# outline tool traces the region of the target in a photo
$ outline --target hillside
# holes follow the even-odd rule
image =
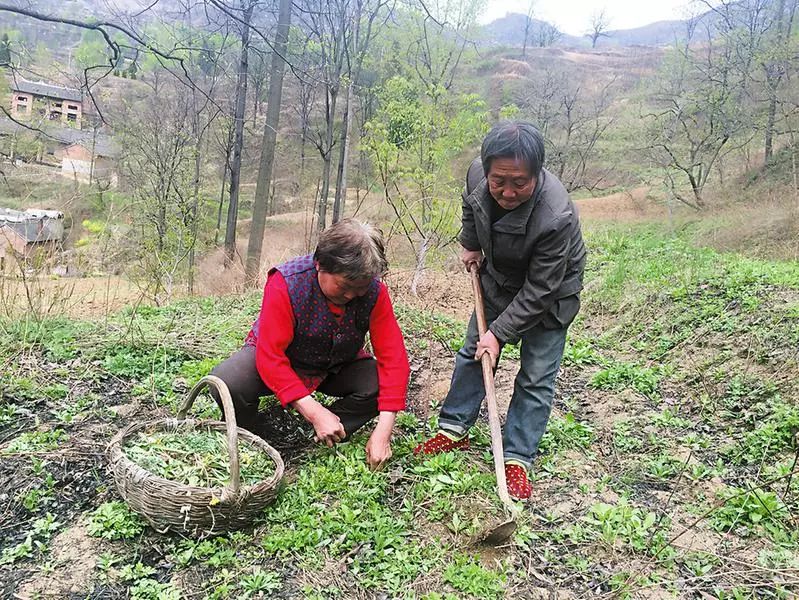
[[[63,177],[60,158],[35,125],[58,117],[49,99],[26,97],[25,121],[0,139],[0,207],[60,209],[67,235],[63,242],[29,239],[59,216],[32,216],[22,227],[3,224],[0,269],[0,599],[137,600],[781,600],[799,597],[799,175],[796,138],[799,98],[792,68],[799,49],[787,3],[727,3],[737,12],[717,43],[671,51],[664,42],[672,21],[618,33],[593,50],[581,39],[520,48],[518,14],[500,20],[483,45],[473,43],[473,4],[402,2],[391,13],[384,2],[282,2],[283,14],[292,9],[281,101],[268,92],[279,79],[273,4],[121,0],[101,3],[113,37],[122,23],[148,40],[124,39],[125,62],[112,64],[102,35],[66,24],[51,36],[44,22],[22,28],[15,16],[4,49],[9,72],[75,78],[95,61],[97,106],[120,147],[118,183]],[[273,470],[252,447],[231,448],[223,437],[199,440],[171,421],[194,384],[241,347],[262,302],[261,286],[270,267],[313,250],[336,210],[382,228],[389,268],[384,278],[411,364],[406,410],[397,415],[389,460],[376,472],[366,466],[369,425],[345,443],[315,444],[312,425],[271,396],[263,398],[254,433],[279,451],[287,467],[275,497],[232,531],[202,539],[149,526],[126,494],[146,470],[202,487],[210,477],[215,494],[187,509],[199,491],[154,499],[153,505],[219,517],[217,506],[235,494],[237,464],[247,497]],[[518,530],[502,545],[479,544],[474,536],[507,514],[498,498],[485,411],[478,415],[467,450],[419,458],[412,450],[432,434],[475,300],[459,257],[464,174],[490,129],[502,119],[531,120],[542,134],[523,138],[531,155],[545,153],[546,183],[562,199],[556,176],[575,202],[551,220],[579,217],[588,253],[578,314],[568,331],[549,424],[531,468],[532,500],[519,505]],[[141,469],[120,483],[112,471],[108,442],[121,431],[164,418],[176,448],[148,435],[136,439]],[[514,392],[522,347],[506,344],[494,376],[503,419]],[[203,393],[190,413],[223,429],[217,404]],[[93,3],[40,1],[37,7],[85,18]],[[491,223],[498,240],[530,231],[510,219]],[[329,272],[309,288],[353,287]],[[535,246],[565,248],[555,226]],[[312,309],[331,329],[339,325],[315,296]],[[536,189],[513,168],[503,185]],[[536,216],[556,205],[531,198],[525,206]],[[278,331],[271,314],[260,321],[260,333]],[[262,253],[248,256],[250,241],[264,242]],[[285,313],[283,332],[302,320]],[[275,150],[271,174],[260,162]],[[261,236],[256,207],[267,212]],[[553,33],[537,20],[535,36]],[[335,400],[310,391],[322,406]],[[573,296],[557,308],[578,307]]]
[[[309,447],[302,423],[270,402],[265,405],[275,430],[267,437],[289,461],[286,484],[277,503],[245,531],[199,542],[153,532],[120,503],[104,466],[103,450],[110,436],[128,423],[171,414],[190,384],[239,344],[257,308],[258,294],[185,300],[160,308],[127,309],[104,320],[55,318],[39,322],[3,319],[0,353],[9,368],[3,380],[0,420],[0,482],[9,492],[2,526],[0,595],[27,598],[42,593],[109,598],[249,597],[318,598],[513,598],[606,596],[636,598],[746,597],[749,589],[773,590],[785,598],[799,592],[796,516],[799,485],[792,476],[799,412],[794,381],[799,375],[799,272],[795,263],[763,262],[690,245],[690,228],[675,236],[663,235],[660,224],[620,224],[634,215],[619,206],[614,214],[585,211],[591,258],[582,313],[570,335],[554,413],[537,462],[533,503],[525,507],[519,531],[508,545],[495,549],[468,546],[469,537],[499,514],[487,454],[486,426],[475,429],[470,452],[419,461],[409,452],[435,423],[429,420],[448,385],[453,350],[458,346],[469,302],[463,295],[450,298],[453,317],[428,308],[435,289],[425,298],[397,300],[413,370],[408,413],[401,418],[392,462],[386,472],[370,473],[363,465],[363,435],[333,451]],[[501,405],[508,403],[519,350],[507,347],[497,381]],[[195,412],[210,416],[216,411],[207,400]]]

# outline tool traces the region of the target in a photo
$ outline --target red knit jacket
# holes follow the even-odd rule
[[[261,333],[255,340],[248,336],[248,343],[256,342],[256,367],[263,381],[275,394],[283,407],[313,392],[321,382],[321,378],[302,377],[295,372],[285,352],[293,338],[295,321],[285,280],[279,271],[274,271],[268,278],[265,286],[260,315],[268,315],[269,327],[260,327]],[[408,382],[410,373],[407,355],[401,331],[397,322],[386,286],[381,282],[377,300],[370,316],[369,329],[371,343],[377,363],[379,391],[378,398],[378,411],[397,411],[405,409]],[[337,318],[341,317],[346,309],[328,302],[328,307]]]

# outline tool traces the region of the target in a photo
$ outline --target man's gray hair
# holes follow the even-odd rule
[[[388,266],[382,232],[371,225],[351,219],[344,219],[322,231],[320,235],[314,257],[323,271],[333,274],[340,274],[351,280],[361,280],[383,276],[387,271]]]
[[[540,132],[532,123],[516,120],[518,121],[503,121],[495,125],[484,138],[481,149],[481,160],[486,177],[495,158],[514,158],[527,166],[531,175],[538,177],[543,167],[545,156],[545,148],[543,136]]]

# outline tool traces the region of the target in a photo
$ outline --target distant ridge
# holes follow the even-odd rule
[[[688,19],[674,19],[654,22],[640,27],[620,30],[609,30],[606,36],[601,37],[597,43],[597,48],[606,48],[624,46],[663,46],[672,44],[686,34]],[[485,43],[492,45],[523,46],[526,15],[518,13],[508,13],[504,16],[482,27],[482,38]],[[560,32],[556,41],[550,44],[540,44],[540,33],[548,28],[555,29],[553,25],[537,19],[532,19],[528,47],[547,45],[562,47],[590,47],[590,40],[585,36],[573,36]],[[700,22],[713,18],[713,11],[707,11],[696,18]]]

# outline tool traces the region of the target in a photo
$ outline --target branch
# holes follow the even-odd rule
[[[108,30],[118,31],[154,55],[160,63],[169,73],[173,72],[165,66],[163,61],[176,62],[180,65],[183,75],[190,86],[195,89],[200,89],[203,94],[207,96],[194,82],[186,66],[184,59],[171,53],[166,53],[147,41],[131,29],[114,22],[106,21],[89,22],[75,19],[52,16],[33,10],[0,3],[0,12],[9,12],[44,22],[68,25],[76,28],[98,32],[104,39],[107,45],[114,52],[107,65],[97,65],[84,69],[84,83],[88,94],[101,119],[104,120],[98,104],[92,92],[93,84],[89,83],[88,75],[90,70],[106,68],[107,70],[98,80],[103,78],[110,74],[119,58],[121,45],[112,39]]]

